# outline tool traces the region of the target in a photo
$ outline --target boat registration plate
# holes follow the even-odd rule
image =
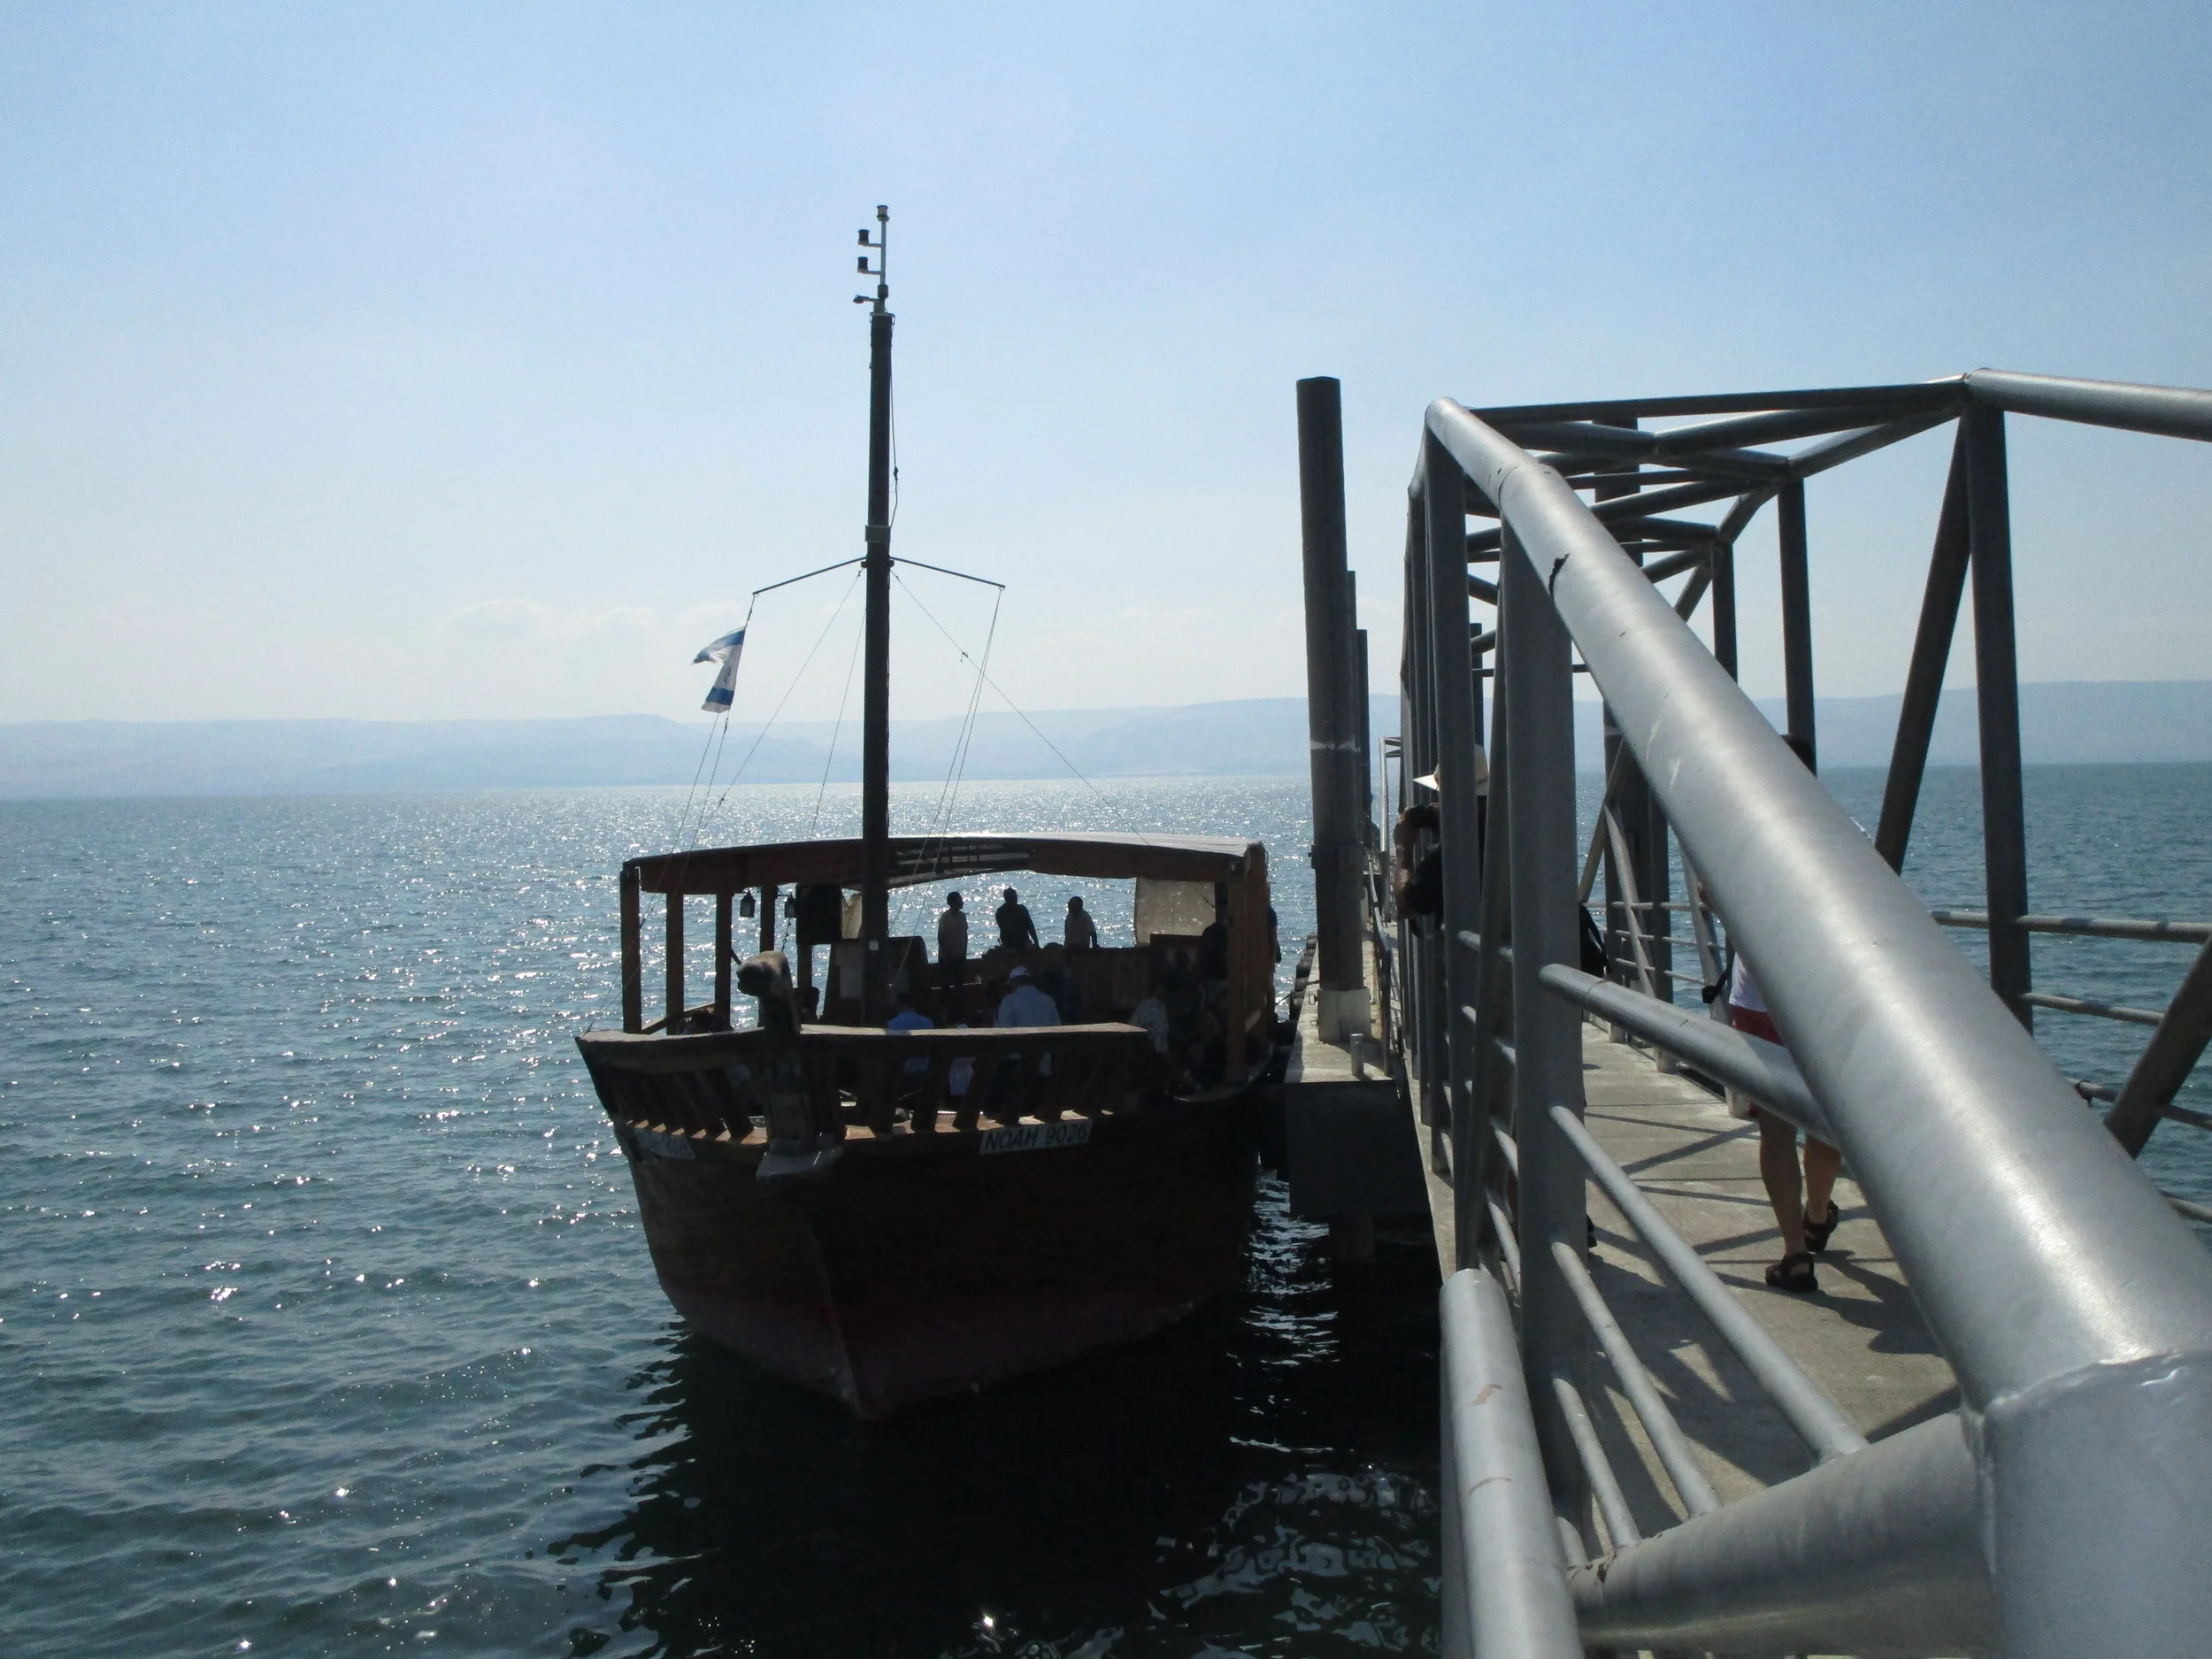
[[[1093,1122],[1086,1117],[1035,1124],[1009,1125],[987,1130],[981,1136],[979,1153],[987,1155],[1076,1146],[1088,1142]]]

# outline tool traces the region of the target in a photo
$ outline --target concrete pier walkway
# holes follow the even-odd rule
[[[1584,1072],[1589,1130],[1785,1348],[1871,1440],[1952,1409],[1956,1399],[1951,1369],[1935,1351],[1889,1248],[1847,1173],[1836,1190],[1844,1217],[1818,1266],[1819,1293],[1807,1297],[1768,1289],[1763,1273],[1782,1254],[1778,1231],[1758,1173],[1756,1125],[1731,1118],[1723,1102],[1686,1079],[1661,1072],[1647,1052],[1609,1040],[1602,1026],[1584,1025]],[[1629,1340],[1664,1394],[1724,1502],[1804,1471],[1813,1460],[1782,1417],[1685,1295],[1665,1279],[1623,1217],[1593,1183],[1589,1210],[1599,1238],[1591,1271]],[[1608,1363],[1593,1352],[1594,1413],[1639,1525],[1647,1534],[1671,1525],[1684,1514]],[[1449,1189],[1432,1180],[1431,1201],[1448,1205]]]

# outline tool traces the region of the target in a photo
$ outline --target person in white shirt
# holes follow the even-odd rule
[[[962,893],[955,891],[946,895],[946,908],[941,914],[937,926],[940,966],[951,967],[964,964],[968,949],[968,926]]]
[[[964,976],[968,946],[968,924],[962,894],[956,891],[946,894],[946,906],[937,923],[939,985],[946,999],[943,1005],[956,1019],[963,1011]]]
[[[1071,954],[1097,948],[1099,941],[1096,926],[1079,896],[1070,896],[1064,932],[1064,949]]]
[[[1144,1029],[1151,1039],[1156,1052],[1162,1056],[1168,1056],[1170,1041],[1170,1020],[1162,988],[1155,984],[1130,1012],[1128,1023]]]
[[[1009,990],[999,1004],[995,1023],[999,1028],[1057,1026],[1062,1021],[1054,999],[1035,984],[1027,968],[1017,966],[1009,976]],[[1006,1056],[992,1091],[997,1098],[994,1113],[1002,1123],[1017,1121],[1033,1100],[1040,1084],[1052,1072],[1050,1054],[1037,1056],[1033,1065],[1024,1065],[1024,1055]]]
[[[1061,1024],[1059,1011],[1052,998],[1035,984],[1027,968],[1016,966],[1010,974],[1009,991],[1001,1001],[995,1024],[1000,1027],[1041,1027]]]

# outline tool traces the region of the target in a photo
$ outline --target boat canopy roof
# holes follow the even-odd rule
[[[1187,835],[977,833],[890,837],[890,885],[898,887],[1011,872],[1111,879],[1145,879],[1180,881],[1225,881],[1240,878],[1250,868],[1265,871],[1263,845],[1236,838]],[[654,855],[627,861],[642,891],[662,894],[718,894],[770,885],[860,885],[864,871],[864,843],[858,837],[764,844]]]

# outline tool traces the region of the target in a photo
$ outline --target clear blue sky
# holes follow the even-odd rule
[[[866,380],[852,234],[879,201],[893,204],[902,500],[897,551],[1009,580],[993,672],[1028,707],[1191,701],[1301,690],[1293,381],[1322,372],[1345,380],[1353,540],[1379,686],[1394,680],[1402,495],[1424,402],[1440,392],[1477,402],[1920,378],[1979,365],[2211,385],[2212,12],[2200,6],[1803,4],[956,7],[552,4],[0,6],[0,718],[507,715],[695,710],[706,674],[687,661],[763,582],[859,551]],[[2023,667],[2029,678],[2205,678],[2212,461],[2195,445],[2015,425]],[[1944,461],[1938,437],[1815,484],[1810,506],[1823,692],[1880,692],[1901,682]],[[837,580],[764,603],[741,714],[780,694],[842,589]],[[900,711],[942,713],[965,696],[943,640],[910,607],[898,619]],[[1778,687],[1765,526],[1746,540],[1746,683]],[[791,711],[834,712],[853,636],[833,628]],[[915,591],[956,635],[981,635],[982,592],[919,578]]]

